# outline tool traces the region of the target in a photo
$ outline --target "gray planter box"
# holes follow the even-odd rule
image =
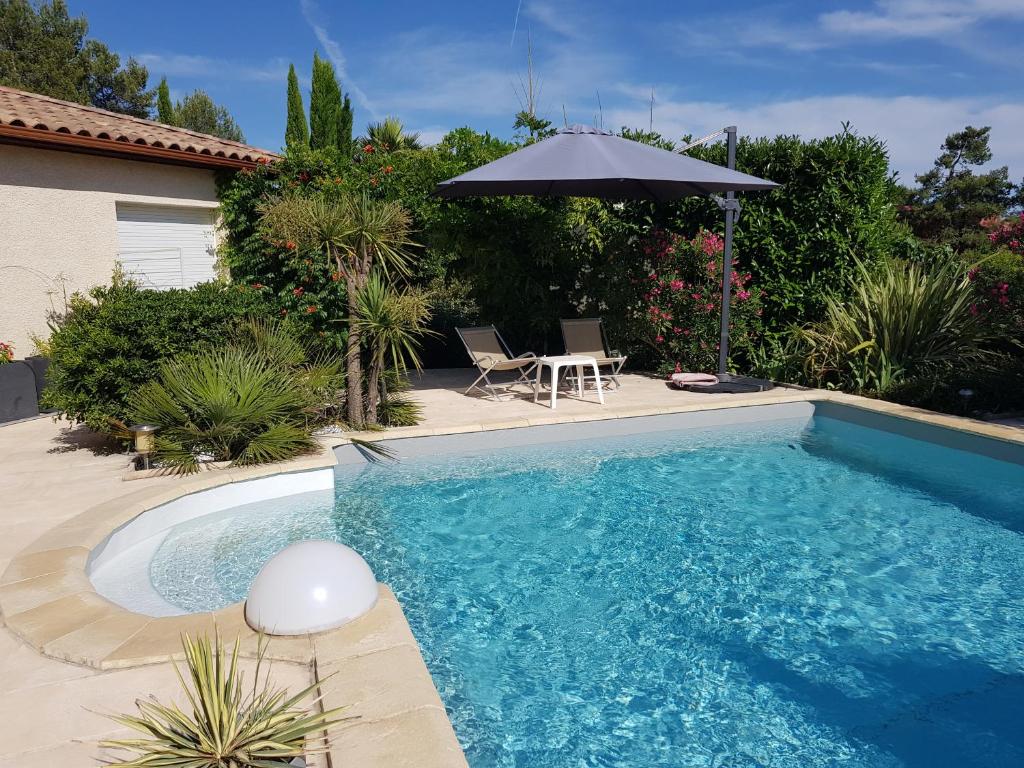
[[[16,361],[0,365],[0,423],[38,416],[39,414],[36,376],[31,366],[23,361]]]
[[[31,356],[25,358],[24,362],[31,368],[35,377],[36,384],[37,402],[41,402],[42,398],[42,393],[48,383],[47,374],[50,363],[50,358],[42,356]],[[42,412],[52,412],[49,409]]]

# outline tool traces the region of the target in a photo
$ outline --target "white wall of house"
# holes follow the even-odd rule
[[[143,258],[144,246],[153,246],[153,257],[181,256],[194,277],[210,273],[203,261],[200,239],[205,242],[218,204],[211,170],[0,144],[0,340],[14,343],[17,357],[33,354],[30,334],[47,335],[47,313],[64,308],[64,295],[109,282],[124,242]],[[148,230],[141,229],[146,218],[152,221]],[[174,254],[157,252],[164,247]]]

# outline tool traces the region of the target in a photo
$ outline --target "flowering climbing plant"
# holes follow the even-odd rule
[[[717,368],[722,300],[723,241],[716,233],[702,229],[691,240],[677,233],[655,229],[641,243],[637,267],[630,281],[637,295],[631,309],[633,325],[647,345],[654,350],[662,370],[713,371]],[[733,349],[738,350],[749,344],[761,314],[762,292],[751,283],[752,277],[735,255],[729,280],[731,293],[730,308],[730,337]]]

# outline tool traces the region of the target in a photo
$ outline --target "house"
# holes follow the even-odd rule
[[[0,86],[0,340],[13,342],[18,357],[32,354],[31,335],[46,335],[48,313],[63,311],[66,296],[109,281],[117,264],[143,284],[158,289],[190,286],[216,277],[217,215],[216,172],[249,168],[277,157],[271,152],[179,128]]]

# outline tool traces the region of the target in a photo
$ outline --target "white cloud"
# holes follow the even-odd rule
[[[283,82],[287,75],[289,63],[283,58],[273,58],[262,64],[255,65],[229,60],[198,55],[143,53],[134,57],[147,68],[152,76],[161,76],[200,77],[212,80],[233,80],[263,82]]]
[[[905,182],[912,182],[914,175],[930,168],[946,135],[967,125],[992,125],[991,145],[996,165],[1009,165],[1012,179],[1020,180],[1024,172],[1024,137],[1018,127],[1024,123],[1024,103],[996,103],[978,100],[904,96],[887,98],[856,95],[843,95],[785,100],[742,106],[710,101],[660,101],[655,108],[654,129],[677,141],[684,134],[700,136],[730,124],[737,124],[742,135],[761,136],[796,134],[809,138],[835,134],[847,120],[860,135],[873,135],[884,141],[889,149],[891,166]],[[647,105],[636,105],[607,111],[606,125],[647,127],[648,121]]]
[[[439,143],[444,136],[448,133],[450,129],[439,125],[431,125],[421,128],[411,128],[408,130],[419,134],[419,141],[422,146],[431,146]]]
[[[549,30],[565,38],[576,39],[584,36],[579,15],[566,10],[553,3],[535,0],[526,6],[525,11],[527,16]]]
[[[857,43],[899,40],[926,39],[959,48],[969,55],[984,59],[993,58],[994,54],[977,37],[983,24],[1007,20],[1024,19],[1024,0],[876,0],[867,10],[838,9],[809,16],[802,21],[776,16],[773,10],[736,18],[719,17],[705,18],[697,23],[685,22],[678,25],[679,34],[692,46],[701,50],[720,49],[724,30],[728,30],[729,45],[744,48],[781,49],[798,52],[814,51],[845,46]]]
[[[343,89],[352,93],[358,103],[370,113],[375,119],[379,119],[379,115],[375,107],[365,93],[349,76],[346,59],[339,43],[330,36],[326,26],[321,22],[319,8],[314,0],[300,0],[301,10],[304,18],[333,65],[342,85]]]

